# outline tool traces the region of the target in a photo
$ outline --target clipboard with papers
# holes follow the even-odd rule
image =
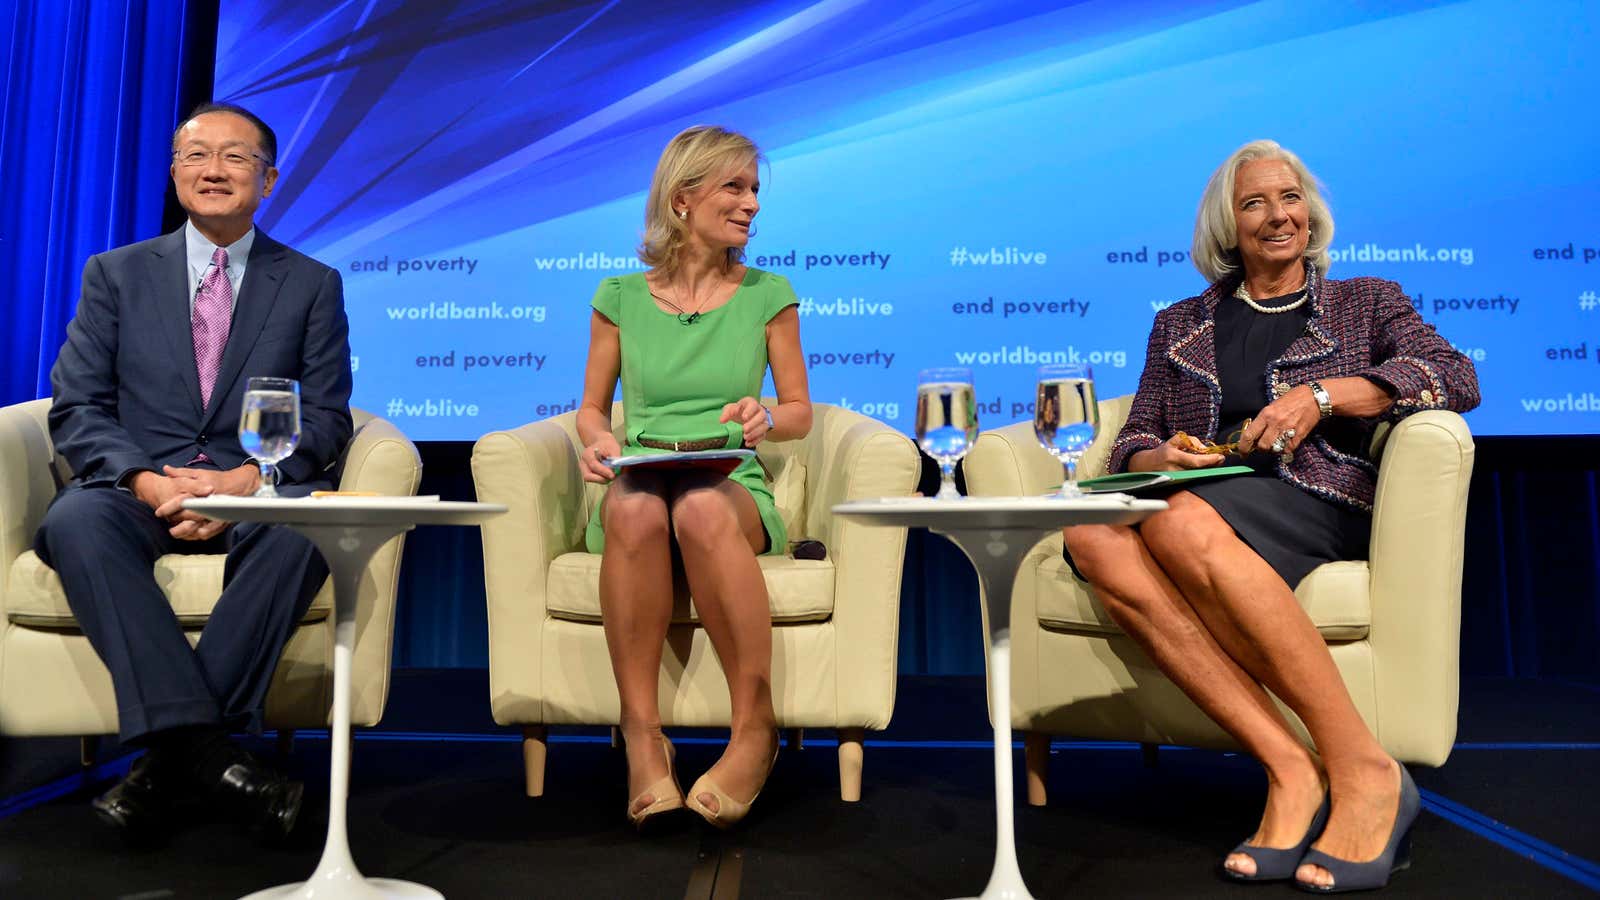
[[[604,463],[620,473],[623,469],[634,468],[645,470],[682,471],[697,470],[718,472],[724,475],[729,474],[747,459],[756,455],[754,450],[741,448],[698,451],[661,452],[604,459]]]

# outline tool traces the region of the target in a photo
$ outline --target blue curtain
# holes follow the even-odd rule
[[[0,28],[7,28],[0,88],[0,294],[6,311],[0,344],[0,403],[7,404],[49,395],[48,374],[76,305],[82,266],[93,253],[158,234],[163,222],[170,134],[180,115],[186,64],[196,32],[191,1],[183,0],[24,0],[0,3]]]

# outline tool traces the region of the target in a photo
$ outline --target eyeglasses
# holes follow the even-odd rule
[[[1224,443],[1217,443],[1193,437],[1182,431],[1177,431],[1174,437],[1182,448],[1194,453],[1203,454],[1236,454],[1239,450],[1237,440]],[[1251,420],[1247,418],[1239,430],[1240,434],[1249,427]]]
[[[267,166],[272,165],[265,157],[236,149],[216,150],[207,150],[196,148],[173,152],[173,158],[181,166],[189,168],[205,165],[214,157],[219,157],[225,167],[237,170],[252,170],[257,159]]]

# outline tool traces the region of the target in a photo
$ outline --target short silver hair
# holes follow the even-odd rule
[[[1232,153],[1211,176],[1200,201],[1191,250],[1191,261],[1209,282],[1218,282],[1240,271],[1243,265],[1238,248],[1238,227],[1233,205],[1233,197],[1238,169],[1246,163],[1264,159],[1276,159],[1287,163],[1301,184],[1308,206],[1308,241],[1304,258],[1319,272],[1326,273],[1332,262],[1328,249],[1333,242],[1334,223],[1331,211],[1322,196],[1319,182],[1297,155],[1272,140],[1255,140],[1244,145]]]

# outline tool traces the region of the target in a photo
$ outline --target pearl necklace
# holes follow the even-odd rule
[[[1253,310],[1263,314],[1277,314],[1293,310],[1305,304],[1309,298],[1309,292],[1302,288],[1299,299],[1284,305],[1273,307],[1262,306],[1253,300],[1244,282],[1241,282],[1233,295],[1242,301]]]

